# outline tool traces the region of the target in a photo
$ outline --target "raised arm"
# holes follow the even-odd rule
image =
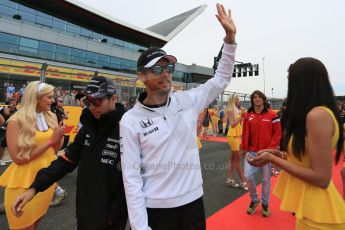
[[[237,126],[237,125],[243,121],[243,116],[244,114],[238,117],[235,116],[235,112],[232,110],[227,110],[227,114],[229,121],[229,125],[233,128]]]
[[[43,144],[35,147],[36,148],[33,148],[30,154],[30,159],[18,158],[18,154],[20,151],[18,144],[18,138],[20,131],[20,125],[18,120],[13,120],[8,123],[8,125],[6,131],[6,139],[9,152],[12,159],[15,164],[19,165],[24,164],[33,159],[37,157],[46,151],[51,147],[56,147],[60,142],[63,137],[63,133],[65,128],[65,126],[59,126],[58,128],[54,129],[52,136],[49,142]]]
[[[233,44],[235,43],[236,27],[231,16],[231,12],[229,8],[228,13],[226,11],[223,5],[217,3],[216,8],[217,6],[217,12],[218,14],[216,16],[218,20],[221,24],[225,31],[226,35],[224,39],[224,42],[228,44]]]
[[[208,106],[212,101],[223,92],[230,82],[234,66],[236,45],[235,41],[236,31],[236,27],[231,16],[231,11],[226,11],[223,5],[217,3],[217,10],[218,14],[216,16],[221,25],[224,29],[225,33],[224,44],[222,51],[222,56],[219,62],[217,70],[214,77],[208,81],[204,84],[198,87],[186,92],[192,99],[195,106],[196,112],[199,113],[203,108]]]

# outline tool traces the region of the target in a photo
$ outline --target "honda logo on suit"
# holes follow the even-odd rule
[[[141,120],[140,123],[141,127],[146,128],[154,124],[153,123],[153,122],[151,118],[149,118],[145,120]]]

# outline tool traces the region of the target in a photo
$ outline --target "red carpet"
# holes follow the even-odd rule
[[[246,214],[246,210],[250,202],[249,192],[243,196],[236,200],[213,215],[207,219],[207,230],[229,230],[227,229],[246,230],[248,229],[253,230],[270,229],[289,230],[294,229],[295,223],[294,216],[290,213],[284,212],[279,209],[280,202],[275,196],[271,195],[270,204],[272,215],[267,218],[262,217],[261,212],[261,207],[260,205],[256,213],[252,216]],[[342,195],[342,185],[340,173],[343,164],[341,161],[333,170],[333,181]],[[275,184],[277,179],[276,177],[272,177],[272,189]],[[262,185],[258,186],[259,197],[261,197],[261,186]]]
[[[223,142],[227,143],[228,141],[226,137],[219,137],[209,136],[206,138],[201,137],[203,136],[198,137],[201,139],[199,140],[207,141],[222,142]]]

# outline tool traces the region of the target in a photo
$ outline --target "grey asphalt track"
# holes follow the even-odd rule
[[[208,217],[215,213],[245,193],[245,192],[238,188],[230,188],[224,184],[227,176],[228,165],[228,158],[230,153],[229,148],[227,143],[202,141],[203,147],[200,153],[201,164],[200,166],[202,170],[203,178],[205,214]],[[76,178],[77,176],[76,169],[74,172],[64,177],[59,183],[62,188],[66,189],[68,196],[60,206],[56,207],[50,208],[39,225],[39,230],[71,230],[76,229],[75,206]],[[0,214],[0,230],[8,229],[6,217],[4,214]],[[0,187],[0,201],[3,201],[4,190]],[[0,174],[7,168],[3,166],[0,169]],[[243,211],[245,211],[247,207],[243,207]]]

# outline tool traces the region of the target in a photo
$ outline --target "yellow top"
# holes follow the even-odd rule
[[[227,136],[232,137],[241,137],[242,135],[242,122],[239,122],[235,127],[231,127],[230,123],[229,126]],[[239,119],[242,116],[237,112],[239,111],[234,111],[235,116],[235,120]],[[227,112],[228,114],[228,111]]]
[[[277,183],[273,192],[276,196],[282,200],[280,208],[285,211],[295,213],[295,217],[299,219],[307,218],[308,219],[318,223],[336,224],[345,223],[345,204],[343,199],[337,190],[332,180],[326,190],[303,181],[291,175],[286,172],[282,172],[278,179]],[[291,137],[288,148],[288,161],[294,164],[305,167],[310,167],[310,159],[307,153],[303,156],[301,161],[294,157],[292,153],[292,139]],[[325,107],[320,107],[327,111],[333,118],[335,125],[335,131],[332,140],[332,147],[335,148],[339,137],[339,128],[333,112]]]
[[[213,109],[209,109],[209,113],[212,121],[214,124],[218,122],[218,118],[219,119],[217,110]]]
[[[38,171],[42,168],[48,167],[52,161],[56,159],[56,155],[52,148],[49,148],[48,150],[39,156],[32,160],[22,165],[18,165],[13,162],[0,177],[0,186],[2,187],[14,189],[17,188],[29,188],[33,182],[35,178]],[[53,132],[52,129],[49,129],[45,132],[37,131],[34,137],[36,145],[40,145],[45,143],[49,141]]]

